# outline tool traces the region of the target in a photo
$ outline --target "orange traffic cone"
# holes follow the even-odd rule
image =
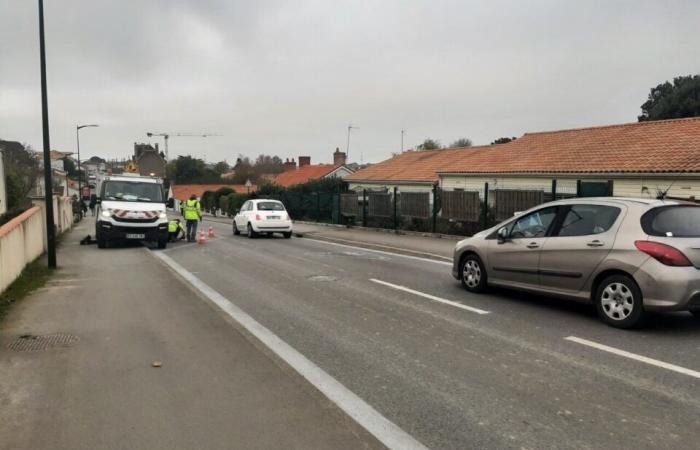
[[[206,240],[207,242],[205,235],[203,231],[200,231],[198,236],[197,243],[201,245],[206,244]]]
[[[209,238],[213,238],[215,237],[215,233],[213,227],[210,226],[208,229],[208,236]]]

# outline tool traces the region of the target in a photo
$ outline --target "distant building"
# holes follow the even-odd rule
[[[154,176],[164,178],[166,174],[166,161],[163,153],[158,151],[158,144],[154,147],[149,144],[139,143],[134,143],[134,156],[133,161],[138,165],[139,173],[143,176]]]
[[[287,159],[284,164],[284,172],[275,177],[272,182],[280,186],[287,187],[306,183],[310,181],[326,178],[343,178],[353,173],[351,169],[346,166],[346,154],[337,148],[333,155],[333,164],[320,164],[312,165],[310,156],[300,156],[298,168],[294,159]]]

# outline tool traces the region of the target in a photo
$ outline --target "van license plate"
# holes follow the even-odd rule
[[[129,239],[145,239],[145,234],[126,234],[126,238]]]

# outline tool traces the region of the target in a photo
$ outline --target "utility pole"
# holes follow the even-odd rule
[[[359,129],[359,127],[349,124],[347,128],[348,132],[347,133],[347,141],[346,154],[346,158],[349,162],[349,156],[350,140],[350,136],[351,130],[355,129]]]
[[[42,98],[42,121],[43,143],[44,169],[45,199],[46,226],[47,238],[47,250],[48,268],[54,268],[57,266],[56,257],[56,247],[55,230],[53,210],[53,196],[52,171],[50,155],[50,148],[49,125],[47,93],[45,42],[43,0],[38,0],[39,26],[40,53],[41,92]]]

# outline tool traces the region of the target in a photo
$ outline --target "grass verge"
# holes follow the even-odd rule
[[[40,257],[26,266],[20,275],[4,292],[0,293],[0,322],[4,319],[12,305],[23,299],[33,291],[45,285],[52,274],[54,270],[48,268],[44,257]]]

